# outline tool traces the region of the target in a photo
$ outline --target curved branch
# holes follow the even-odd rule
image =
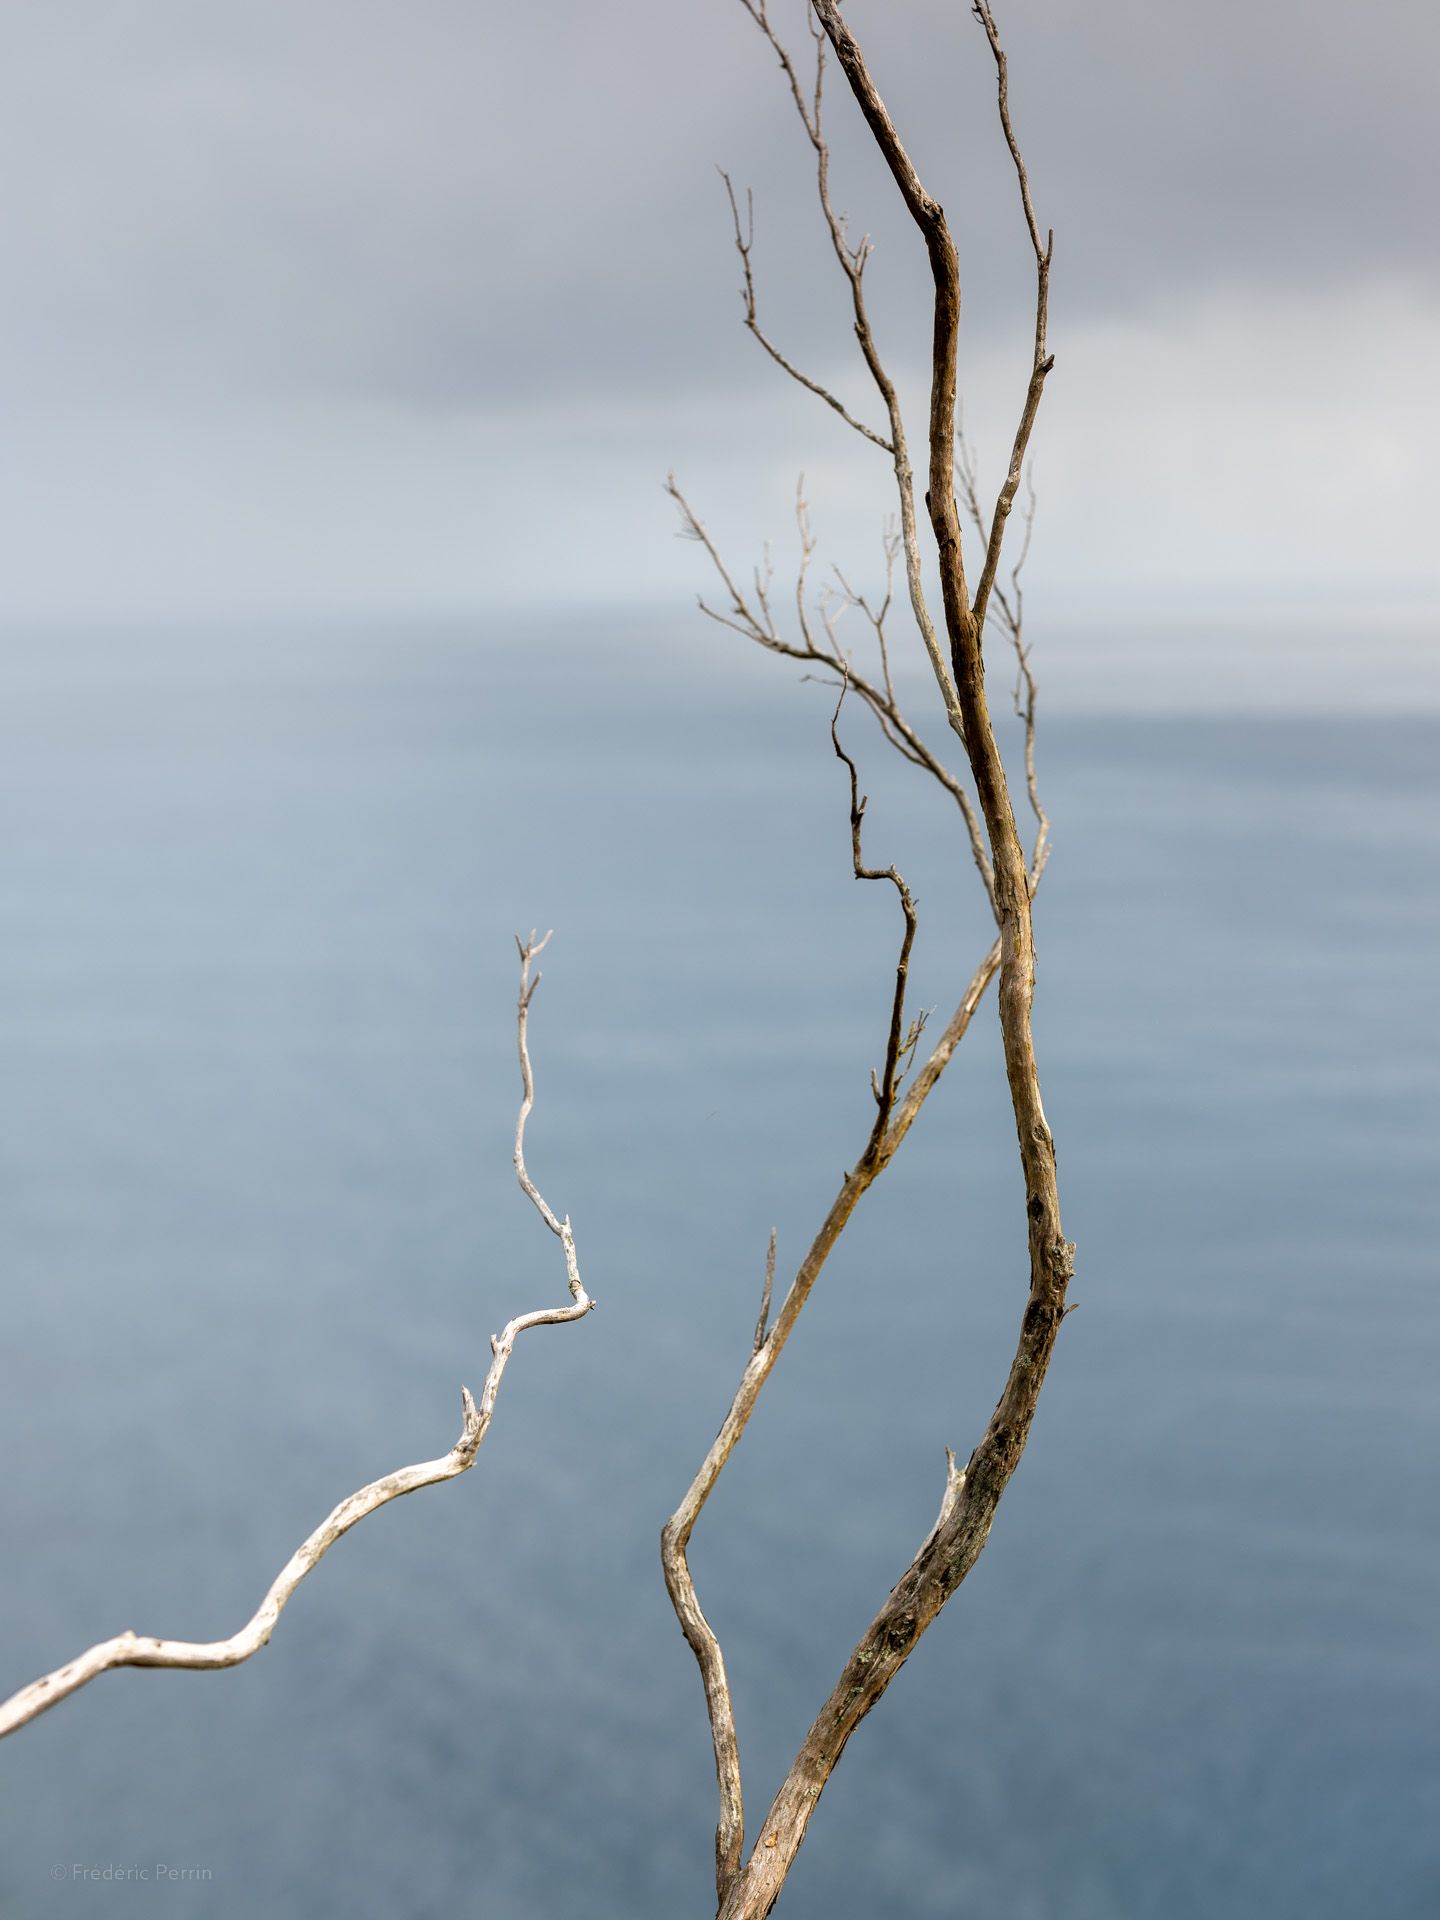
[[[756,1404],[833,1249],[860,1200],[890,1162],[967,1031],[1001,958],[998,939],[983,958],[945,1029],[894,1112],[880,1139],[873,1132],[853,1170],[847,1173],[786,1294],[776,1318],[752,1352],[720,1428],[683,1499],[661,1532],[661,1560],[666,1587],[683,1633],[700,1669],[711,1729],[721,1807],[716,1836],[717,1892],[722,1905],[738,1881],[744,1841],[743,1801],[736,1729],[726,1670],[719,1642],[699,1603],[686,1554],[696,1524],[731,1454],[743,1435]]]
[[[399,1469],[358,1490],[340,1503],[290,1557],[248,1622],[229,1639],[198,1643],[136,1635],[128,1630],[101,1643],[21,1689],[0,1706],[0,1737],[13,1733],[106,1671],[127,1666],[189,1670],[218,1670],[241,1665],[267,1644],[290,1596],[341,1537],[374,1511],[396,1499],[465,1473],[473,1464],[492,1417],[499,1386],[518,1335],[534,1327],[583,1319],[594,1307],[581,1282],[570,1223],[556,1219],[524,1168],[523,1134],[534,1094],[527,1044],[528,1008],[539,978],[528,980],[529,962],[551,936],[537,942],[533,933],[528,944],[520,944],[521,982],[517,1019],[523,1095],[516,1135],[515,1160],[520,1185],[562,1242],[573,1306],[537,1310],[512,1319],[491,1341],[492,1359],[478,1404],[466,1387],[461,1388],[463,1425],[454,1446],[443,1457]]]
[[[770,1911],[802,1842],[815,1806],[855,1727],[882,1695],[940,1609],[968,1573],[987,1540],[996,1510],[1023,1451],[1066,1306],[1075,1250],[1061,1232],[1054,1145],[1042,1103],[1031,1028],[1034,970],[1031,881],[985,696],[981,634],[1009,507],[1049,362],[1043,347],[1050,246],[1040,247],[1024,171],[1009,120],[1005,65],[987,0],[973,0],[998,64],[1001,122],[1016,165],[1039,272],[1035,355],[1010,473],[998,504],[975,603],[966,586],[955,488],[955,400],[961,289],[956,250],[942,209],[921,183],[836,1],[810,0],[926,247],[935,284],[927,504],[937,547],[947,630],[966,746],[990,842],[1000,931],[999,1019],[1025,1185],[1030,1274],[1028,1296],[1014,1359],[988,1427],[933,1531],[861,1639],[802,1745],[772,1805],[759,1840],[721,1905],[721,1920],[759,1920]]]

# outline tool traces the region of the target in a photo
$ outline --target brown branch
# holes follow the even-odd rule
[[[863,861],[862,830],[866,801],[859,793],[857,768],[838,738],[838,718],[847,682],[842,678],[841,697],[830,725],[834,751],[848,770],[852,868],[858,879],[891,881],[901,902],[904,930],[896,970],[883,1073],[871,1079],[878,1111],[865,1145],[789,1289],[773,1327],[767,1327],[773,1287],[776,1236],[771,1236],[762,1306],[749,1361],[725,1422],[682,1502],[661,1532],[661,1561],[666,1585],[678,1622],[699,1666],[711,1732],[719,1801],[715,1848],[717,1899],[723,1904],[739,1872],[744,1844],[743,1788],[733,1703],[721,1646],[700,1604],[688,1561],[688,1543],[713,1486],[744,1430],[757,1399],[830,1252],[863,1193],[887,1166],[964,1034],[998,961],[998,945],[987,955],[942,1037],[897,1109],[899,1075],[921,1036],[923,1020],[905,1030],[904,1005],[917,916],[911,891],[894,866],[873,869]]]
[[[881,359],[870,321],[864,289],[864,274],[871,250],[868,236],[852,247],[844,217],[836,214],[829,189],[830,149],[823,129],[824,37],[812,29],[816,53],[815,82],[808,99],[790,54],[771,26],[765,0],[739,0],[766,39],[780,64],[797,113],[815,154],[817,194],[834,253],[849,288],[855,338],[886,412],[899,505],[907,587],[914,618],[943,699],[948,722],[963,740],[963,724],[949,662],[941,644],[925,597],[914,495],[914,480],[905,425],[896,388]]]
[[[1000,932],[999,1018],[1026,1190],[1030,1283],[1016,1353],[992,1420],[943,1510],[940,1521],[857,1645],[780,1788],[746,1865],[732,1880],[721,1908],[721,1920],[756,1920],[770,1911],[801,1843],[815,1806],[854,1729],[878,1699],[984,1547],[998,1503],[1020,1459],[1061,1322],[1075,1253],[1061,1231],[1053,1143],[1041,1100],[1030,1022],[1034,977],[1031,882],[985,697],[981,635],[1004,530],[1049,362],[1044,339],[1050,248],[1041,249],[1022,160],[1010,124],[1006,67],[987,0],[974,0],[997,64],[1001,123],[1019,175],[1025,214],[1038,261],[1036,348],[1011,467],[997,507],[976,601],[967,592],[955,482],[955,401],[961,292],[956,251],[942,208],[924,189],[835,0],[811,2],[927,250],[934,288],[927,506],[936,542],[960,723],[990,841]]]

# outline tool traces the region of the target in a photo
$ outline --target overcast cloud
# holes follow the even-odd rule
[[[0,164],[8,181],[0,306],[2,619],[473,611],[526,603],[678,599],[697,584],[694,550],[675,543],[659,484],[671,464],[742,555],[783,526],[796,471],[804,466],[823,532],[868,543],[888,506],[877,459],[768,366],[742,332],[717,161],[756,188],[762,303],[774,334],[872,414],[816,224],[806,150],[772,60],[735,0],[502,7],[444,0],[77,0],[0,14]],[[1412,625],[1435,612],[1437,258],[1434,245],[1436,14],[1420,0],[1270,0],[1269,5],[1005,0],[1013,101],[1043,219],[1056,225],[1055,378],[1035,448],[1044,515],[1036,588],[1057,612],[1229,600],[1331,610],[1378,600]],[[992,474],[1008,441],[1026,349],[1027,263],[981,35],[958,0],[851,0],[850,16],[914,156],[958,228],[967,283],[965,406]],[[887,353],[919,394],[926,346],[924,261],[836,77],[830,100],[839,198],[877,239],[873,298]],[[803,48],[801,9],[774,1]]]

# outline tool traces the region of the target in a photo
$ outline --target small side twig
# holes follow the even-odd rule
[[[845,217],[836,211],[830,193],[830,150],[823,122],[826,38],[812,23],[810,28],[815,54],[815,77],[811,91],[802,85],[794,60],[769,19],[767,0],[739,0],[742,7],[765,38],[781,68],[797,114],[814,153],[817,197],[836,259],[849,289],[855,338],[885,411],[899,507],[907,589],[914,619],[944,703],[948,723],[963,743],[963,722],[951,668],[926,600],[915,501],[914,476],[898,391],[881,358],[870,320],[864,285],[865,270],[873,249],[867,235],[852,243]]]
[[[942,785],[961,813],[972,858],[994,910],[994,872],[975,807],[963,783],[941,762],[902,712],[891,690],[870,680],[841,654],[832,618],[825,618],[828,646],[819,645],[805,615],[803,586],[813,547],[803,486],[797,492],[797,514],[802,554],[797,595],[801,629],[800,645],[786,640],[777,627],[767,598],[748,598],[737,583],[708,530],[689,503],[673,473],[667,476],[666,491],[681,514],[681,536],[702,546],[730,598],[730,614],[723,614],[701,597],[697,602],[704,615],[774,654],[848,676],[850,686],[875,717],[890,745]],[[882,671],[888,675],[888,657],[882,653]]]
[[[877,1113],[867,1154],[877,1149],[885,1134],[894,1105],[898,1075],[904,1055],[913,1049],[919,1029],[906,1036],[904,1017],[909,962],[918,923],[915,904],[911,891],[893,863],[885,868],[872,868],[865,865],[862,846],[862,827],[869,796],[860,796],[856,764],[840,743],[837,724],[849,682],[847,673],[842,679],[840,694],[831,721],[831,739],[836,754],[848,771],[850,793],[850,819],[853,869],[856,879],[877,881],[888,880],[896,889],[905,922],[897,965],[883,1073],[878,1078],[872,1073],[871,1082]]]
[[[738,201],[730,175],[720,167],[732,215],[735,246],[741,260],[743,276],[742,296],[745,310],[744,325],[773,361],[797,383],[819,398],[863,437],[893,457],[893,443],[853,415],[833,392],[794,365],[766,334],[759,323],[752,262],[754,227],[753,195],[747,188],[745,221],[742,225]]]
[[[772,1227],[768,1244],[761,1306],[755,1330],[752,1353],[758,1353],[765,1341],[772,1300],[777,1254],[777,1230]]]
[[[987,616],[1006,633],[1017,660],[1016,678],[1012,694],[1014,710],[1023,727],[1027,797],[1037,826],[1029,865],[1029,889],[1033,898],[1050,853],[1050,821],[1040,798],[1036,766],[1036,713],[1039,685],[1031,661],[1031,647],[1024,635],[1024,589],[1022,577],[1031,547],[1038,504],[1031,467],[1025,470],[1026,498],[1021,545],[1010,571],[1009,590],[995,582]],[[974,451],[961,427],[957,435],[955,471],[964,508],[983,540],[986,526],[979,496],[978,472]]]

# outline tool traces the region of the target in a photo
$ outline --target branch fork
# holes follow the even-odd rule
[[[1060,1323],[1075,1253],[1061,1233],[1052,1141],[1042,1106],[1030,1024],[1035,959],[1030,901],[1049,854],[1049,822],[1039,799],[1034,756],[1036,684],[1023,631],[1022,573],[1034,524],[1034,488],[1028,491],[1024,540],[1005,587],[998,582],[1004,538],[1052,358],[1046,337],[1053,236],[1042,239],[1009,106],[1008,65],[988,0],[971,0],[995,64],[999,121],[1013,164],[1037,270],[1032,365],[1005,479],[988,515],[983,511],[968,447],[956,448],[956,379],[960,301],[959,263],[943,210],[916,173],[836,0],[811,0],[816,73],[808,91],[770,22],[766,0],[739,1],[776,56],[815,159],[820,209],[850,295],[857,343],[885,410],[888,435],[865,428],[834,396],[783,358],[759,328],[753,267],[754,204],[747,193],[744,223],[730,177],[724,176],[742,270],[745,323],[771,358],[889,456],[898,493],[899,532],[885,534],[886,593],[877,611],[837,570],[811,625],[805,585],[815,547],[801,481],[795,506],[801,549],[795,596],[796,639],[782,635],[769,597],[769,571],[746,596],[672,476],[667,487],[680,510],[683,532],[703,546],[730,600],[727,613],[700,602],[705,614],[772,652],[816,668],[840,689],[830,727],[835,753],[848,769],[853,873],[895,886],[904,918],[883,1070],[870,1075],[877,1116],[771,1323],[775,1236],[751,1354],[720,1430],[683,1500],[662,1531],[661,1560],[673,1607],[702,1673],[717,1774],[716,1886],[719,1920],[761,1920],[774,1904],[843,1746],[977,1558],[1025,1443]],[[1026,1189],[1030,1282],[1016,1353],[992,1419],[963,1469],[950,1449],[938,1520],[856,1647],[794,1760],[746,1859],[742,1783],[733,1707],[720,1644],[696,1597],[686,1554],[693,1530],[818,1277],[860,1198],[884,1170],[943,1072],[997,971],[1000,1023]],[[999,934],[902,1099],[899,1080],[915,1058],[925,1018],[905,1022],[904,1003],[916,905],[898,869],[866,867],[861,843],[865,809],[856,764],[839,739],[840,709],[852,689],[899,754],[928,773],[957,801]],[[943,642],[927,605],[905,422],[870,326],[863,284],[870,239],[853,246],[829,196],[829,151],[822,115],[827,48],[835,57],[928,252],[935,294],[926,506],[938,556],[944,619]],[[978,805],[903,717],[895,696],[886,629],[895,559],[902,557],[912,613],[952,731],[963,746]],[[1016,653],[1015,707],[1024,727],[1027,791],[1037,830],[1032,852],[1025,858],[985,695],[982,638],[992,606]],[[838,643],[837,620],[850,607],[865,614],[880,654],[879,680],[868,679]],[[956,476],[983,552],[973,595],[966,580]]]

